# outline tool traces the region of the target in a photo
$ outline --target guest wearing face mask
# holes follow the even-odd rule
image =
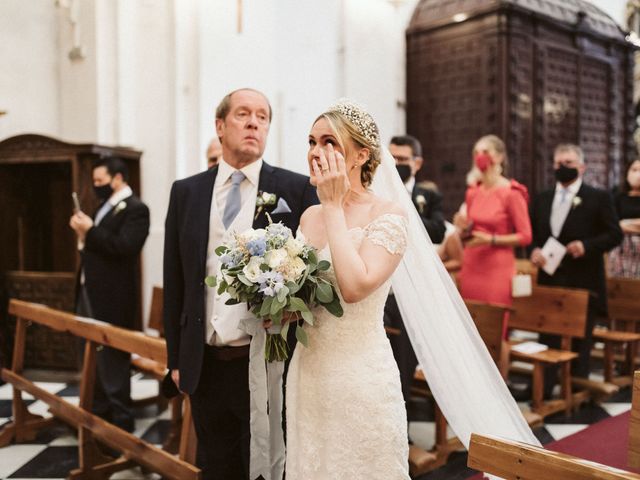
[[[507,168],[507,154],[504,142],[494,134],[480,137],[473,149],[473,166],[468,178],[476,179],[476,183],[469,186],[465,198],[466,208],[454,216],[454,223],[461,233],[464,243],[464,250],[459,278],[461,294],[464,299],[508,305],[512,305],[512,279],[516,272],[514,248],[526,246],[531,242],[531,226],[527,210],[528,198],[527,188],[513,179],[508,179],[505,175]],[[503,376],[506,376],[508,365],[508,352],[500,365]],[[508,319],[505,319],[505,336]]]
[[[76,211],[69,221],[70,226],[76,233],[82,261],[78,279],[76,299],[76,314],[107,322],[120,327],[133,328],[139,300],[138,269],[140,253],[149,232],[149,209],[132,191],[128,184],[128,168],[121,159],[112,158],[94,165],[93,172],[93,185],[95,194],[102,202],[94,216],[90,217],[81,211]],[[106,347],[97,352],[93,412],[123,429],[132,432],[134,427],[130,393],[130,355],[125,352]]]
[[[624,235],[622,244],[611,251],[608,258],[608,276],[613,277],[618,277],[636,279],[640,279],[640,158],[630,162],[626,169],[622,189],[614,196],[614,203],[617,214],[620,220],[619,224]]]
[[[421,143],[415,137],[408,135],[394,136],[390,141],[389,150],[396,161],[396,168],[407,189],[420,216],[432,242],[437,245],[443,241],[446,229],[442,207],[442,197],[437,188],[432,182],[421,182],[417,184],[415,176],[423,164]]]
[[[594,295],[589,298],[588,316],[584,339],[574,339],[572,349],[580,355],[572,367],[572,375],[588,378],[590,353],[592,344],[592,330],[597,316],[607,314],[606,287],[603,254],[621,243],[622,234],[610,193],[590,186],[583,182],[583,175],[586,168],[582,148],[572,144],[561,144],[555,148],[554,157],[555,187],[537,195],[531,205],[530,211],[533,234],[531,261],[540,268],[537,276],[538,284],[586,289],[592,291]],[[542,269],[547,261],[541,250],[551,236],[566,247],[566,252],[558,268],[550,275]],[[545,374],[545,397],[549,398],[557,379],[557,368],[550,367]],[[555,348],[560,348],[560,337],[541,334],[540,342]]]

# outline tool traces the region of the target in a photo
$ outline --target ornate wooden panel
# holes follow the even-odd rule
[[[586,181],[602,187],[611,187],[618,183],[621,165],[635,155],[632,139],[633,123],[632,100],[633,48],[613,19],[585,0],[421,0],[416,8],[407,33],[407,130],[422,140],[426,157],[426,165],[422,175],[435,181],[444,193],[445,211],[449,214],[456,210],[463,196],[465,175],[469,167],[471,146],[479,136],[489,133],[498,134],[506,142],[511,165],[510,175],[528,186],[532,194],[553,185],[552,152],[558,143],[578,143],[584,148],[588,165]]]
[[[9,297],[45,304],[50,307],[66,311],[73,312],[74,306],[75,274],[71,273],[51,272],[47,273],[35,272],[10,272],[5,273],[7,293]],[[78,368],[79,346],[74,336],[61,332],[56,332],[46,327],[39,325],[30,325],[27,331],[27,344],[25,354],[25,366],[30,367],[74,370]],[[9,319],[9,328],[12,338],[15,331],[15,319]]]

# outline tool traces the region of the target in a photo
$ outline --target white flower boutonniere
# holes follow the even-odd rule
[[[114,215],[116,215],[127,207],[127,205],[125,201],[120,201],[114,208]]]
[[[582,198],[578,196],[574,196],[572,200],[572,209],[578,207],[582,202]]]
[[[272,193],[259,191],[256,200],[256,208],[257,206],[256,213],[254,219],[255,220],[262,211],[266,205],[275,205],[277,199],[276,195]]]
[[[424,210],[424,208],[427,202],[426,203],[426,198],[422,195],[421,194],[416,196],[416,201],[418,208],[419,213],[422,214]]]

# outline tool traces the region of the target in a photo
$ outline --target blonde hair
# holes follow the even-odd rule
[[[376,142],[355,126],[346,115],[336,110],[330,110],[318,116],[314,122],[314,124],[323,117],[326,120],[336,135],[340,145],[347,156],[350,146],[346,139],[351,139],[356,146],[360,148],[365,148],[369,150],[369,159],[361,165],[361,181],[363,186],[367,187],[371,185],[375,172],[381,161],[381,156],[379,144],[379,140]],[[374,122],[372,124],[375,129],[375,134],[378,135],[378,129]]]
[[[472,163],[471,168],[466,177],[467,185],[471,185],[479,182],[482,177],[482,173],[476,166],[473,157],[474,157],[473,153],[476,147],[479,143],[484,141],[489,143],[495,152],[503,156],[503,161],[501,165],[501,173],[505,175],[508,173],[508,158],[506,146],[504,142],[497,135],[489,134],[481,137],[474,143],[474,147],[472,151]]]

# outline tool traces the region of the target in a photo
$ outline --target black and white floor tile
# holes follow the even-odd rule
[[[35,440],[27,444],[13,445],[0,449],[0,479],[64,479],[68,472],[78,466],[77,447],[77,438],[74,431],[65,425],[61,424],[41,433]],[[602,404],[587,404],[568,418],[562,413],[547,417],[544,426],[537,428],[533,431],[543,444],[561,439],[603,419],[629,411],[631,404],[631,388],[625,388]],[[428,450],[433,446],[434,433],[433,406],[428,400],[415,398],[409,406],[409,431],[412,441],[417,445]],[[159,412],[154,405],[136,411],[135,429],[134,434],[156,445],[161,445],[168,431],[170,423],[169,411]],[[464,480],[475,473],[466,467],[466,454],[462,452],[452,454],[447,464],[439,469],[419,477],[419,480]],[[157,393],[158,385],[156,381],[137,374],[132,377],[132,395],[134,399],[147,397]],[[78,404],[78,386],[72,384],[45,382],[35,382],[40,387],[61,396],[73,403]],[[11,385],[2,385],[0,389],[0,426],[10,421],[12,392]],[[122,480],[147,480],[160,478],[154,474],[143,474],[139,467],[114,474],[111,478]],[[30,412],[49,417],[47,405],[24,393]],[[522,408],[528,408],[527,404],[520,404]]]

